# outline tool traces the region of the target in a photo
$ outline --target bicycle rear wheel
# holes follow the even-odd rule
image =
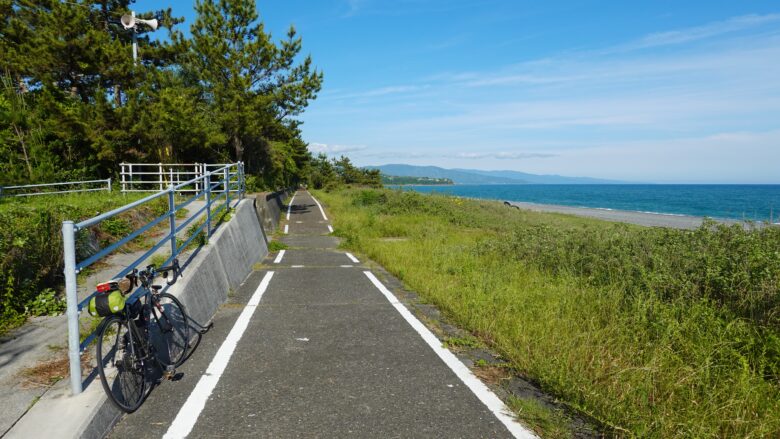
[[[144,350],[138,337],[137,332],[130,335],[130,326],[133,322],[129,322],[117,316],[109,316],[103,322],[99,330],[96,349],[97,357],[97,366],[103,387],[112,402],[122,410],[129,413],[135,411],[142,403],[150,386],[150,381],[146,375],[147,368],[143,365]]]
[[[165,366],[178,366],[184,359],[189,347],[191,329],[184,307],[178,299],[169,293],[162,293],[153,297],[150,324],[150,336],[155,347],[158,361]]]

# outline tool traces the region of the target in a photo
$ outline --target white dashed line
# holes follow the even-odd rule
[[[341,268],[349,268],[354,267],[353,265],[340,265]]]
[[[273,262],[273,263],[277,264],[280,263],[286,251],[287,250],[280,250],[279,253]]]
[[[266,273],[257,289],[236,321],[230,332],[222,344],[203,375],[186,401],[179,411],[176,417],[163,437],[164,439],[185,438],[192,430],[213,391],[217,384],[249,323],[252,316],[269,284],[274,272]]]
[[[291,265],[292,268],[302,268],[305,266],[303,265]]]
[[[330,233],[333,233],[334,230],[332,226],[330,225],[326,226],[328,227]]]
[[[288,208],[286,218],[288,220],[290,219],[291,209],[293,202],[294,199],[297,194],[296,192],[290,200],[288,206]]]
[[[284,228],[284,233],[287,234],[289,233],[289,226],[287,223]]]
[[[534,434],[515,421],[513,416],[504,403],[482,382],[451,352],[443,347],[441,341],[404,306],[370,271],[363,271],[369,279],[382,293],[403,317],[444,362],[478,398],[504,425],[515,438],[537,438]]]
[[[346,255],[351,261],[355,263],[359,263],[360,261],[353,255],[351,253],[347,252]]]

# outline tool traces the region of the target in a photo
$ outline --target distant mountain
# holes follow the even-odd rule
[[[471,172],[464,172],[432,166],[419,166],[400,164],[389,164],[378,166],[367,166],[366,169],[379,169],[381,173],[388,175],[401,176],[439,178],[447,178],[451,180],[456,184],[521,184],[526,182],[514,179],[496,176],[482,175]]]
[[[555,175],[539,175],[513,171],[487,171],[467,169],[447,169],[434,166],[420,166],[401,164],[390,164],[377,166],[367,166],[368,169],[378,169],[384,174],[398,176],[441,178],[451,179],[456,184],[616,184],[627,183],[620,181],[599,179],[584,177],[570,177]]]
[[[508,170],[491,171],[460,169],[452,169],[456,171],[472,173],[487,176],[492,176],[512,179],[521,181],[532,184],[624,184],[628,182],[621,181],[601,179],[586,177],[569,177],[557,175],[540,175]]]

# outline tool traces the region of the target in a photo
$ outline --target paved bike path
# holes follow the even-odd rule
[[[281,255],[271,253],[264,263],[267,268],[253,273],[230,303],[222,307],[215,318],[215,329],[205,336],[202,346],[180,370],[184,375],[180,381],[162,384],[136,413],[125,417],[112,433],[112,437],[156,437],[189,430],[189,437],[512,437],[507,428],[456,375],[412,327],[367,276],[366,269],[350,255],[335,249],[337,241],[330,236],[326,215],[307,192],[297,192],[292,204],[287,235],[281,239],[292,246]],[[239,316],[262,288],[261,296],[220,377],[204,377],[204,373],[215,373],[214,363],[224,349],[223,341],[243,317]],[[203,382],[212,381],[211,394],[204,394]],[[192,403],[200,397],[202,404]]]

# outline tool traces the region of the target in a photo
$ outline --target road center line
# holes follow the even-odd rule
[[[280,250],[279,253],[273,262],[273,263],[277,264],[280,263],[286,251],[287,250]]]
[[[346,255],[351,261],[355,263],[359,263],[360,261],[353,255],[351,253],[347,252]]]
[[[402,316],[444,362],[477,397],[504,425],[515,438],[537,438],[534,434],[515,421],[509,410],[503,402],[462,363],[452,352],[442,347],[442,342],[422,323],[369,271],[363,271],[369,279],[383,294]]]
[[[239,316],[230,332],[220,347],[207,369],[186,401],[182,406],[163,438],[168,439],[185,438],[192,430],[200,414],[205,407],[207,401],[217,384],[248,325],[252,316],[269,284],[274,272],[268,271],[242,312]]]
[[[297,194],[298,193],[295,193],[289,202],[288,207],[286,218],[288,220],[290,219],[291,211],[291,209],[293,202],[294,199]]]
[[[312,198],[318,207],[323,217],[323,219],[327,221],[328,219],[321,205],[317,199],[312,195]]]

